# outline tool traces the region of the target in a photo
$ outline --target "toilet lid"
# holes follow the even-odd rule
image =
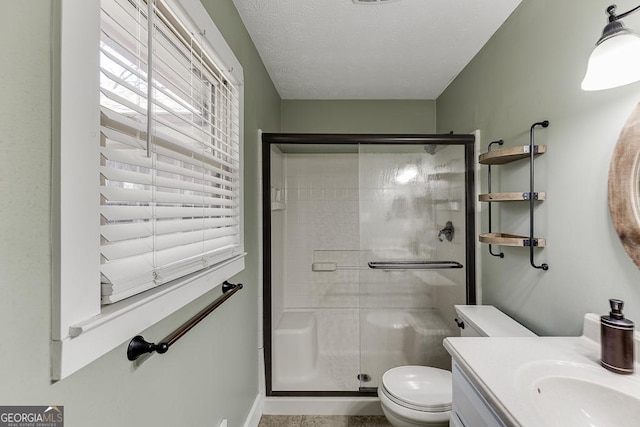
[[[422,366],[401,366],[389,370],[383,375],[382,384],[388,395],[402,405],[425,411],[437,412],[450,410],[452,401],[452,377],[451,372],[441,369]]]

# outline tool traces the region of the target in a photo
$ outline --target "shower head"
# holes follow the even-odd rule
[[[423,146],[425,152],[431,155],[435,155],[436,151],[437,145],[433,144],[429,144]]]

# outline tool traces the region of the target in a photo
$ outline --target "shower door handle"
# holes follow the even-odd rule
[[[463,265],[455,261],[377,261],[368,263],[369,268],[373,269],[392,270],[418,270],[441,269],[456,269],[463,268]]]

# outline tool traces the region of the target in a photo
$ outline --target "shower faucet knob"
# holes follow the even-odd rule
[[[447,221],[444,228],[443,229],[439,231],[438,238],[442,243],[445,239],[450,242],[452,241],[454,232],[454,228],[452,223],[451,221]],[[444,236],[444,240],[443,238],[442,236]]]

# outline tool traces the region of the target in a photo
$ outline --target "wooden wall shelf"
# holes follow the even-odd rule
[[[482,202],[502,202],[525,201],[529,201],[529,192],[509,192],[507,193],[492,193],[480,194],[477,199]],[[546,192],[538,192],[534,194],[534,200],[539,201],[544,201],[546,198]]]
[[[525,145],[526,146],[509,147],[486,152],[479,156],[479,163],[487,165],[500,165],[509,163],[518,160],[530,157],[530,145]],[[546,152],[546,145],[533,145],[534,152],[534,156],[537,156]]]
[[[488,166],[488,193],[478,195],[478,199],[482,202],[489,202],[488,217],[488,233],[479,234],[479,242],[488,244],[489,253],[493,256],[501,258],[505,256],[503,252],[494,253],[492,245],[519,247],[529,247],[530,259],[531,266],[537,269],[548,270],[549,266],[545,263],[537,266],[534,260],[534,248],[541,248],[546,246],[546,240],[534,237],[534,206],[537,201],[542,201],[546,199],[546,193],[534,191],[534,158],[546,152],[546,145],[534,145],[534,129],[539,126],[545,128],[549,126],[549,122],[545,120],[533,124],[530,128],[530,145],[502,148],[491,150],[493,144],[503,145],[503,140],[494,141],[489,144],[486,152],[479,156],[479,163]],[[492,211],[491,206],[493,202],[516,202],[526,200],[529,204],[529,236],[524,236],[502,233],[492,232]],[[523,192],[514,192],[496,193],[492,192],[492,178],[491,165],[502,165],[522,159],[529,159],[529,191]]]
[[[524,236],[501,233],[484,233],[479,235],[479,242],[504,246],[521,247],[527,247],[532,246],[528,243],[530,240],[529,236]],[[534,238],[534,247],[538,247],[541,248],[546,246],[546,239]]]

